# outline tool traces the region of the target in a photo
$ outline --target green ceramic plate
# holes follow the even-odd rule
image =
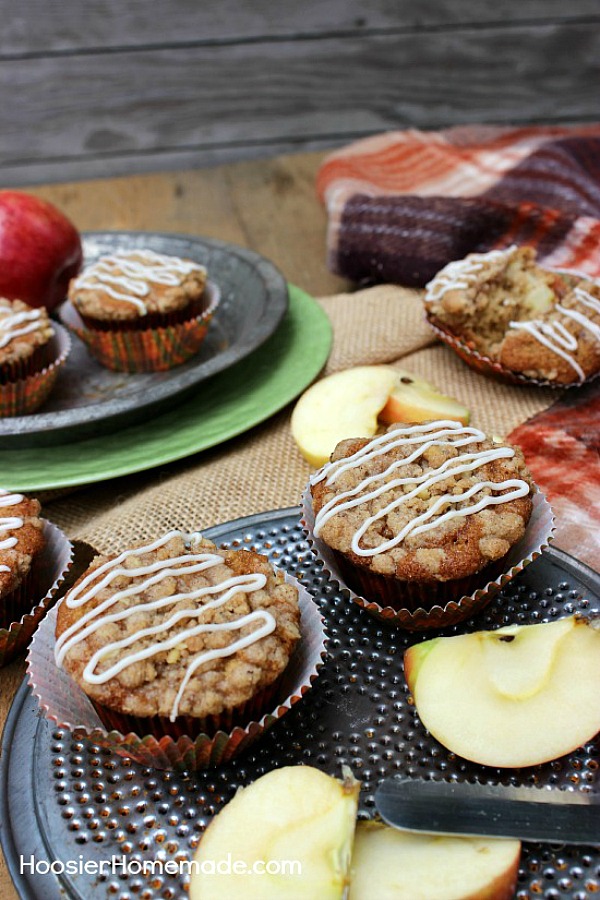
[[[296,287],[290,286],[290,307],[277,331],[256,351],[236,365],[198,385],[196,396],[142,424],[90,439],[52,447],[0,451],[0,483],[5,489],[31,491],[53,489],[86,484],[137,472],[179,459],[216,445],[251,428],[279,410],[302,392],[318,374],[327,359],[331,344],[331,326],[324,312],[313,299]]]

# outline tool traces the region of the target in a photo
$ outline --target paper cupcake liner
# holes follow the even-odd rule
[[[208,281],[205,292],[209,304],[199,315],[182,322],[174,322],[164,326],[137,330],[96,330],[86,326],[74,306],[68,300],[59,309],[60,320],[83,341],[92,355],[103,365],[112,370],[133,373],[164,371],[184,363],[193,357],[200,348],[220,299],[220,291],[216,284]]]
[[[15,373],[15,380],[4,381],[0,386],[0,416],[5,417],[22,415],[32,413],[44,403],[53,388],[61,366],[65,363],[71,348],[71,339],[69,333],[60,324],[53,322],[54,335],[48,341],[46,358],[43,363],[43,367],[36,371],[31,370],[32,366],[28,365],[20,374]]]
[[[53,604],[58,590],[65,578],[73,563],[73,547],[64,534],[54,524],[42,519],[44,536],[46,540],[46,546],[33,566],[33,581],[37,586],[37,593],[20,594],[20,603],[27,602],[27,610],[19,615],[15,609],[15,620],[0,629],[0,667],[6,665],[19,654],[24,652],[32,636],[49,607]]]
[[[33,565],[30,570],[21,580],[19,585],[11,592],[5,595],[0,601],[0,628],[9,628],[11,624],[18,621],[23,614],[31,610],[31,598],[43,596],[46,590],[39,583],[37,567]]]
[[[186,736],[194,738],[200,735],[214,736],[218,731],[231,731],[237,727],[244,727],[245,723],[260,719],[264,712],[270,708],[270,704],[276,700],[282,677],[281,675],[275,682],[258,693],[245,703],[231,710],[218,715],[196,718],[192,716],[178,716],[173,723],[169,718],[157,716],[144,718],[120,713],[89,698],[103,726],[111,731],[118,731],[122,734],[133,732],[139,734],[150,733],[156,738],[173,737],[178,738]]]
[[[50,610],[35,633],[27,658],[29,682],[45,716],[73,733],[75,739],[85,738],[100,746],[109,748],[122,756],[129,757],[142,764],[156,768],[196,771],[229,762],[245,750],[299,701],[311,687],[324,661],[327,639],[323,619],[313,598],[295,578],[285,572],[285,580],[298,589],[299,597],[301,638],[275,690],[270,710],[244,725],[236,725],[229,730],[222,728],[213,734],[168,734],[160,735],[132,732],[123,733],[117,729],[106,731],[91,701],[67,673],[56,665],[54,654],[57,607]]]
[[[450,582],[439,583],[451,594],[455,592],[457,596],[446,597],[437,604],[417,605],[431,599],[431,585],[421,586],[403,582],[401,586],[407,590],[408,606],[400,607],[394,595],[394,605],[390,605],[387,597],[379,595],[377,578],[372,581],[373,592],[358,592],[352,589],[338,563],[337,553],[314,535],[314,524],[315,518],[309,484],[302,495],[302,525],[313,553],[323,563],[325,572],[342,590],[347,591],[351,600],[379,620],[391,623],[410,631],[420,631],[443,628],[458,623],[480,611],[490,602],[498,591],[527,565],[539,556],[552,538],[555,520],[551,508],[543,494],[539,490],[532,496],[533,506],[532,514],[523,538],[514,545],[503,560],[502,572],[488,581],[488,567],[470,578],[461,580],[456,593]],[[461,591],[467,582],[470,589],[468,594]],[[367,575],[364,584],[369,584]]]
[[[439,339],[452,349],[470,368],[482,375],[493,378],[504,383],[543,387],[547,387],[559,390],[580,387],[591,382],[600,376],[600,371],[588,377],[583,381],[565,383],[529,377],[523,374],[510,370],[497,361],[483,355],[467,342],[460,338],[426,313],[426,320]]]
[[[148,313],[144,316],[120,321],[109,321],[84,315],[81,311],[77,311],[85,327],[93,331],[120,332],[124,330],[129,331],[141,331],[175,325],[185,322],[203,314],[211,302],[211,289],[205,289],[200,297],[192,301],[184,308],[165,313]]]
[[[380,604],[383,608],[388,606],[397,611],[426,609],[447,604],[451,601],[458,602],[478,588],[483,581],[490,582],[504,573],[507,556],[493,562],[474,575],[443,582],[433,580],[422,582],[401,581],[393,577],[354,566],[346,560],[343,554],[333,551],[336,562],[336,567],[344,579],[345,583],[359,595],[378,598]]]

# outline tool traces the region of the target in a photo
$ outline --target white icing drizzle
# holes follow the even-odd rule
[[[5,533],[22,527],[24,523],[23,518],[7,516],[9,517],[0,517],[0,535]],[[14,494],[4,489],[0,489],[0,508],[13,506],[22,502],[24,498],[22,494]],[[0,540],[0,550],[13,548],[18,542],[17,537],[11,536],[11,537]],[[0,566],[0,571],[11,571],[9,566]]]
[[[417,444],[416,448],[404,458],[393,462],[383,471],[363,479],[357,486],[334,497],[325,504],[315,517],[314,533],[317,537],[327,521],[340,512],[373,501],[382,494],[399,487],[414,485],[413,489],[402,495],[365,520],[352,537],[351,548],[356,555],[366,557],[385,552],[400,544],[406,537],[430,530],[456,517],[466,517],[490,506],[508,502],[527,495],[530,490],[529,485],[521,479],[510,479],[500,482],[480,481],[458,494],[445,494],[435,499],[425,512],[408,522],[402,530],[389,539],[374,547],[361,548],[360,541],[370,526],[416,496],[452,476],[472,472],[496,459],[514,457],[514,450],[508,447],[498,447],[480,451],[461,453],[444,461],[439,467],[415,476],[388,479],[390,475],[417,460],[432,446],[450,445],[458,447],[485,441],[485,434],[478,429],[462,426],[457,422],[442,420],[425,424],[398,428],[375,439],[350,457],[326,465],[312,480],[313,484],[325,479],[328,485],[334,483],[341,473],[357,467],[366,461],[386,453],[398,446]],[[473,498],[475,503],[443,513],[446,506],[462,503]],[[492,492],[507,491],[501,494],[484,494],[477,499],[485,489]]]
[[[584,289],[580,287],[576,287],[574,290],[575,295],[580,302],[600,314],[600,301]]]
[[[454,420],[440,420],[433,422],[400,428],[375,438],[361,449],[351,456],[337,461],[328,463],[312,477],[312,482],[316,483],[327,477],[327,484],[333,484],[342,473],[362,462],[388,452],[398,446],[415,443],[422,444],[422,433],[435,432],[429,435],[430,446],[441,438],[451,438],[461,426]],[[477,429],[464,427],[460,430],[467,436],[449,441],[455,446],[461,446],[485,439],[485,435]],[[404,465],[413,461],[421,455],[425,448],[417,448],[416,453],[405,459],[399,461],[396,465]],[[416,433],[417,437],[409,437]]]
[[[525,331],[549,349],[566,360],[576,373],[580,381],[585,380],[585,373],[577,361],[571,354],[578,349],[578,339],[569,332],[561,322],[545,322],[539,319],[526,322],[511,321],[508,326],[514,329]],[[594,339],[600,341],[600,326],[580,311],[557,304],[554,309],[567,318],[575,322],[590,333]],[[573,292],[578,301],[600,315],[600,302],[584,289],[577,287]]]
[[[9,307],[0,307],[0,349],[8,345],[14,338],[39,330],[42,325],[41,319],[42,315],[41,310],[14,312]]]
[[[561,305],[557,305],[557,309],[564,315],[579,323],[583,328],[587,330],[598,340],[600,340],[600,326],[593,322],[586,316],[582,313],[574,309],[564,307]]]
[[[101,660],[115,651],[123,649],[146,637],[165,635],[182,620],[198,620],[209,610],[221,607],[237,593],[259,590],[266,585],[266,576],[259,573],[233,576],[213,586],[206,586],[144,603],[138,603],[114,613],[105,613],[119,601],[139,594],[168,577],[204,571],[225,562],[219,553],[189,553],[134,568],[120,566],[128,557],[153,551],[164,545],[173,537],[180,536],[192,543],[200,534],[185,535],[173,530],[151,544],[124,552],[96,569],[78,584],[63,601],[71,608],[80,608],[121,575],[141,579],[125,589],[115,591],[110,597],[86,613],[60,636],[55,647],[56,663],[60,666],[69,650],[88,636],[107,624],[121,621],[141,612],[154,611],[187,600],[196,600],[218,594],[215,599],[177,611],[162,623],[138,631],[122,639],[106,644],[91,657],[83,672],[83,679],[92,685],[105,683],[129,666],[183,644],[187,639],[203,633],[239,631],[248,625],[257,625],[252,632],[233,641],[225,647],[202,652],[191,658],[171,709],[170,719],[175,720],[187,684],[199,666],[214,659],[230,656],[270,634],[276,627],[275,617],[267,610],[257,610],[226,623],[197,623],[163,640],[152,641],[146,648],[124,655],[101,673],[95,671]]]
[[[514,244],[508,248],[481,254],[476,253],[470,254],[463,259],[451,262],[438,272],[434,278],[426,285],[425,302],[439,301],[446,293],[452,290],[465,290],[475,282],[485,263],[509,258],[517,249]]]
[[[100,289],[115,299],[131,303],[137,307],[142,315],[147,314],[147,306],[143,299],[149,292],[149,283],[173,286],[179,285],[182,276],[197,270],[206,273],[205,268],[199,264],[184,260],[179,257],[160,254],[150,250],[137,250],[132,253],[124,251],[101,257],[97,262],[86,269],[74,282],[74,289]],[[115,274],[114,267],[118,267],[122,274]]]

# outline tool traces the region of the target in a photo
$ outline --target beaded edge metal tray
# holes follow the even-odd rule
[[[130,860],[189,860],[208,822],[237,790],[278,765],[310,764],[339,777],[342,765],[349,765],[361,782],[360,817],[367,818],[374,814],[373,792],[382,778],[397,774],[440,780],[466,780],[487,783],[548,785],[584,791],[598,790],[600,749],[595,741],[549,764],[512,771],[488,768],[457,758],[426,733],[409,698],[401,666],[404,648],[424,638],[377,622],[328,582],[305,542],[296,508],[262,513],[208,529],[204,534],[221,546],[248,547],[264,553],[277,565],[297,576],[315,597],[325,617],[330,638],[327,659],[312,690],[246,754],[227,766],[189,775],[148,769],[89,743],[73,741],[69,733],[42,719],[25,683],[20,687],[5,727],[0,764],[0,837],[10,873],[22,898],[33,900],[108,898],[115,900],[177,900],[187,897],[185,875],[99,874],[52,875],[20,870],[20,860],[98,860],[125,855]],[[510,623],[534,623],[576,612],[600,611],[600,576],[562,552],[551,549],[520,573],[481,614],[440,634],[493,628]],[[585,900],[600,892],[600,850],[593,848],[524,843],[516,899]]]

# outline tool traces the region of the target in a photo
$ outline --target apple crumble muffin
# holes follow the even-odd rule
[[[47,311],[44,307],[34,308],[19,300],[10,300],[0,297],[0,380],[10,380],[14,377],[22,377],[35,369],[44,366],[47,345],[54,332],[49,319]]]
[[[192,261],[143,249],[119,252],[104,256],[85,268],[81,274],[70,282],[68,298],[89,327],[102,328],[154,327],[158,325],[176,322],[200,314],[205,308],[204,298],[207,275],[205,267]]]
[[[563,384],[578,383],[600,371],[600,283],[574,273],[546,270],[536,264],[534,249],[526,247],[512,247],[506,250],[471,255],[446,265],[427,286],[425,300],[427,314],[432,323],[450,332],[485,357],[512,371],[531,378]]]
[[[11,623],[17,621],[35,605],[31,600],[33,584],[31,578],[35,562],[44,549],[46,543],[43,532],[43,522],[39,516],[41,509],[39,502],[33,498],[27,498],[22,494],[0,489],[0,627],[7,627]]]
[[[221,550],[200,535],[172,531],[152,543],[133,547],[116,556],[99,556],[59,604],[56,632],[56,659],[91,699],[104,723],[126,733],[145,719],[145,734],[153,732],[152,717],[159,717],[167,734],[169,724],[191,716],[201,728],[228,726],[232,713],[256,715],[285,668],[300,637],[298,592],[263,556],[248,550]]]
[[[338,444],[330,460],[311,480],[310,487],[315,518],[313,534],[333,550],[348,586],[367,597],[381,598],[391,604],[429,606],[473,591],[472,577],[480,573],[494,577],[512,546],[523,537],[531,514],[534,487],[520,450],[450,419],[419,424],[391,426],[384,434],[374,438],[345,440]]]

